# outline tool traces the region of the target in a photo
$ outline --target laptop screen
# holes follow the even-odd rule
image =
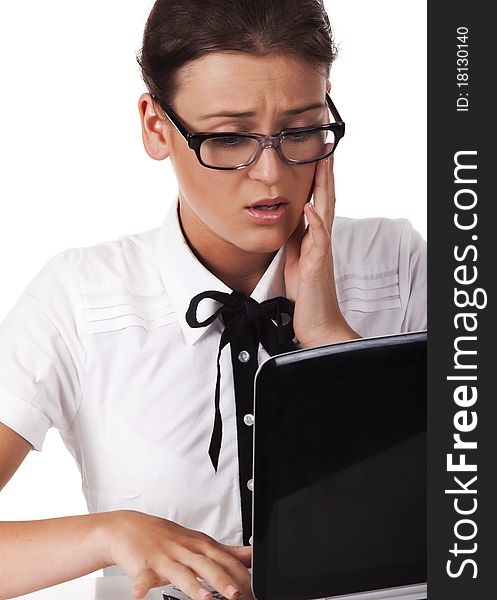
[[[255,392],[254,524],[253,586],[258,600],[319,598],[408,585],[426,581],[426,333],[420,333],[357,341],[295,352],[268,359],[257,372]]]

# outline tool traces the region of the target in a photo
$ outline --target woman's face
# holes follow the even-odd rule
[[[265,149],[256,162],[242,169],[225,171],[209,169],[201,165],[185,140],[166,118],[162,123],[162,153],[158,154],[157,139],[151,153],[144,138],[146,149],[155,158],[170,157],[178,181],[181,219],[187,237],[195,249],[216,246],[222,250],[237,248],[248,253],[273,253],[285,243],[295,229],[303,215],[303,208],[310,195],[316,164],[287,165],[282,162],[274,148]],[[325,99],[325,92],[329,85],[324,75],[293,58],[283,55],[260,57],[242,53],[212,53],[185,66],[178,72],[178,88],[175,100],[175,113],[191,132],[245,131],[266,134],[273,134],[290,127],[303,127],[329,122],[330,118]],[[269,225],[252,216],[247,207],[257,201],[278,196],[289,202],[283,217]],[[216,113],[234,113],[252,113],[246,116],[208,116]],[[317,108],[293,114],[287,113],[314,104],[320,104]]]

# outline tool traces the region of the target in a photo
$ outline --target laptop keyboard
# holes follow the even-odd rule
[[[162,589],[162,593],[164,600],[190,600],[190,597],[188,596],[178,588],[171,584],[166,586]],[[215,590],[206,582],[202,581],[201,583],[212,593],[213,600],[225,600],[224,596]],[[244,596],[239,596],[238,600],[244,600]]]

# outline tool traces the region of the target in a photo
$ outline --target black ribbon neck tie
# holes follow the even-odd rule
[[[235,290],[230,294],[213,290],[203,292],[193,297],[185,316],[188,324],[195,328],[209,326],[217,317],[221,318],[225,326],[221,336],[217,358],[217,376],[215,392],[215,419],[209,449],[209,455],[215,471],[217,471],[222,439],[222,421],[220,409],[220,357],[223,349],[229,342],[232,347],[232,359],[234,371],[244,367],[233,351],[234,343],[239,347],[252,349],[251,353],[245,352],[246,362],[253,356],[251,367],[254,375],[257,369],[257,351],[260,343],[270,356],[298,349],[293,342],[294,335],[293,324],[294,303],[287,298],[280,296],[259,302],[243,293]],[[221,303],[220,307],[209,317],[200,323],[197,318],[198,305],[206,297]],[[283,315],[287,315],[286,323],[283,320]],[[236,400],[236,380],[235,376],[235,396]],[[250,398],[253,393],[250,389]]]

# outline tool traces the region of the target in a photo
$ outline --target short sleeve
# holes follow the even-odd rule
[[[427,329],[427,250],[426,243],[418,231],[413,228],[410,222],[406,220],[401,237],[399,255],[399,284],[401,299],[403,305],[404,313],[401,329],[402,332],[420,331]]]
[[[81,296],[77,282],[63,254],[58,254],[51,258],[33,279],[0,324],[0,421],[25,438],[36,450],[40,451],[47,431],[51,426],[63,430],[69,427],[80,405],[83,390],[85,355],[81,334]]]

